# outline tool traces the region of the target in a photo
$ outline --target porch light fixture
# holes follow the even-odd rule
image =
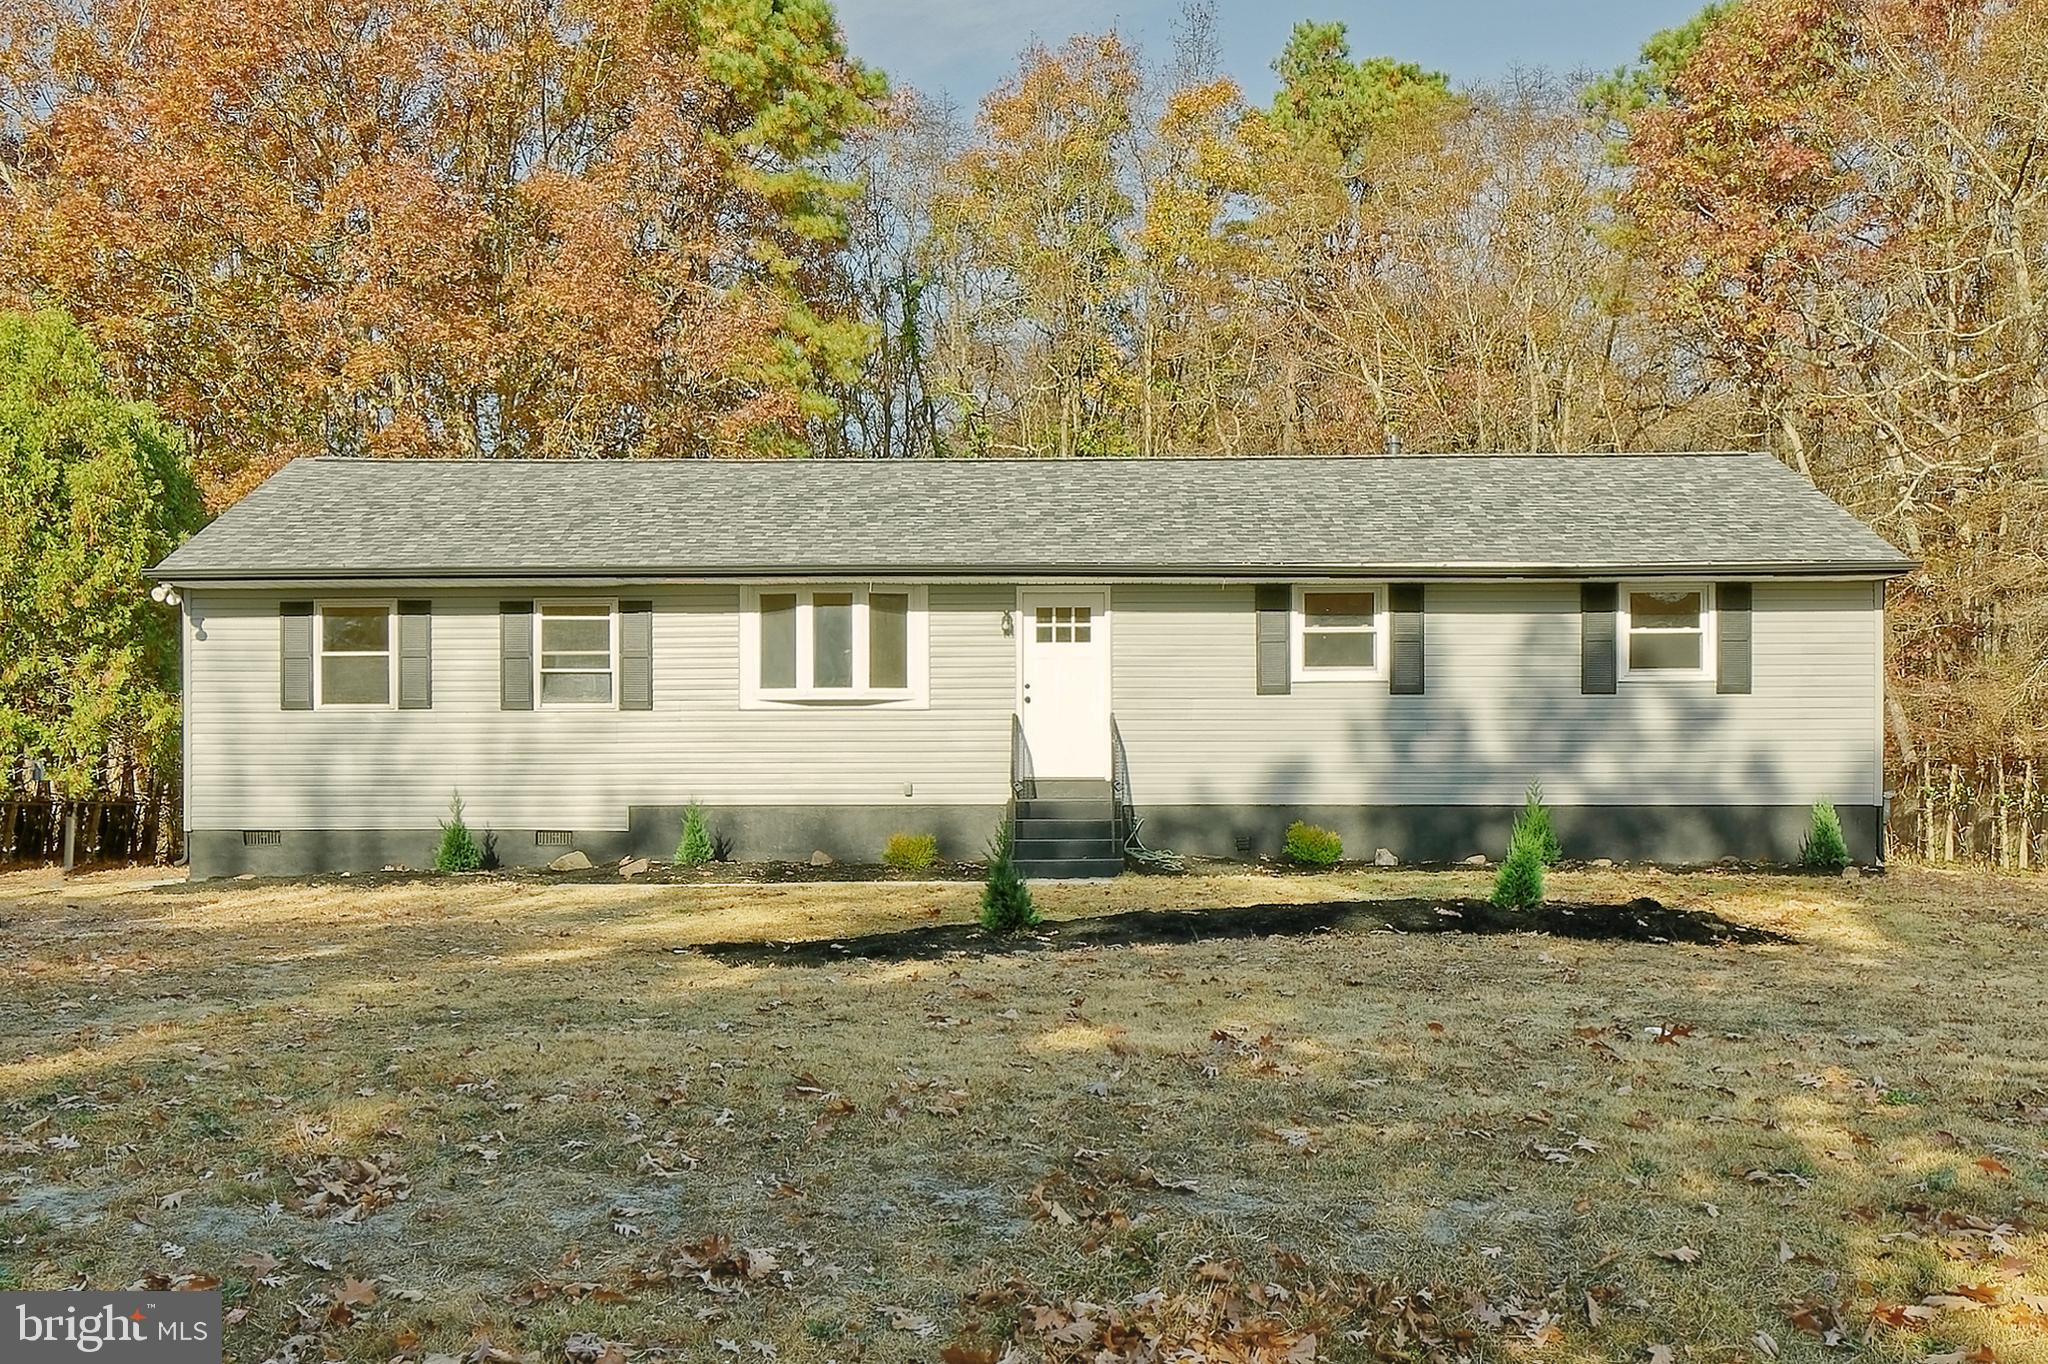
[[[1005,609],[1001,616],[1001,632],[1006,638],[1013,636],[1015,627],[1013,612],[1009,609]]]

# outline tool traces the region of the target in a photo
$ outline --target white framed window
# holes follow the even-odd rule
[[[922,706],[928,697],[927,605],[924,587],[875,584],[809,584],[750,589],[741,613],[741,696],[743,706],[834,703]]]
[[[1072,605],[1040,606],[1035,608],[1032,626],[1035,641],[1039,643],[1088,643],[1092,641],[1094,625],[1094,609],[1090,604]]]
[[[317,603],[314,625],[315,663],[314,670],[315,708],[393,708],[396,694],[395,601],[334,601]]]
[[[1386,675],[1388,594],[1384,584],[1335,582],[1298,584],[1294,588],[1291,636],[1293,677],[1300,682],[1382,680]]]
[[[1617,628],[1619,679],[1710,680],[1714,674],[1714,615],[1712,587],[1708,583],[1624,583],[1620,589]]]
[[[536,602],[535,699],[543,707],[615,707],[617,695],[617,615],[614,601],[582,599]]]

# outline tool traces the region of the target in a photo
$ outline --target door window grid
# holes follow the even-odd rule
[[[1089,643],[1092,636],[1092,606],[1040,606],[1035,608],[1034,621],[1036,643]]]

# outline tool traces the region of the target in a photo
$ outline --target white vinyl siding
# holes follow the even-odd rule
[[[1138,804],[1517,804],[1533,778],[1554,804],[1801,804],[1824,798],[1847,804],[1874,804],[1881,790],[1877,742],[1879,621],[1869,582],[1757,582],[1754,591],[1754,688],[1746,695],[1717,695],[1712,677],[1667,680],[1596,697],[1579,693],[1578,587],[1573,583],[1428,584],[1425,601],[1425,695],[1391,697],[1384,683],[1297,687],[1288,695],[1256,695],[1251,586],[1123,585],[1115,590],[1114,711]]]
[[[499,602],[522,597],[551,600],[546,590],[454,590],[410,585],[400,595],[433,601],[433,710],[282,711],[278,704],[278,601],[283,594],[187,589],[189,828],[433,828],[458,788],[472,827],[624,829],[631,805],[899,805],[910,828],[922,804],[998,806],[1007,799],[1016,647],[1001,625],[1016,596],[1010,586],[936,586],[928,591],[929,697],[926,707],[792,707],[740,710],[739,586],[649,588],[624,594],[653,601],[653,710],[638,712],[576,704],[513,712],[499,709]]]
[[[1113,588],[1113,711],[1139,804],[1516,804],[1533,778],[1556,804],[1875,804],[1879,797],[1880,620],[1870,582],[1759,582],[1754,586],[1754,691],[1719,696],[1711,679],[1669,679],[1602,697],[1579,694],[1578,588],[1573,583],[1429,584],[1425,615],[1426,694],[1391,697],[1384,679],[1256,694],[1253,586],[1125,584]],[[997,806],[1007,799],[1018,640],[1002,628],[1015,586],[937,585],[928,590],[928,705],[740,707],[741,587],[712,585],[634,590],[653,603],[653,710],[633,713],[602,705],[500,710],[499,601],[550,597],[546,590],[405,588],[396,595],[433,601],[433,709],[280,710],[278,592],[186,590],[190,828],[432,829],[459,788],[475,827],[624,829],[631,805],[898,805],[914,829],[920,804]]]

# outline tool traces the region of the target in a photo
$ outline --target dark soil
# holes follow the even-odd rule
[[[839,939],[785,942],[737,941],[698,945],[693,949],[732,964],[825,965],[853,960],[896,961],[935,958],[955,953],[980,954],[1146,944],[1167,944],[1327,932],[1372,932],[1496,934],[1534,932],[1569,938],[1702,945],[1784,943],[1791,939],[1724,919],[1706,910],[1673,909],[1647,897],[1625,904],[1551,903],[1530,911],[1503,911],[1485,900],[1412,898],[1293,904],[1263,904],[1217,909],[1136,911],[1062,921],[1009,937],[989,934],[976,925],[949,924]]]

